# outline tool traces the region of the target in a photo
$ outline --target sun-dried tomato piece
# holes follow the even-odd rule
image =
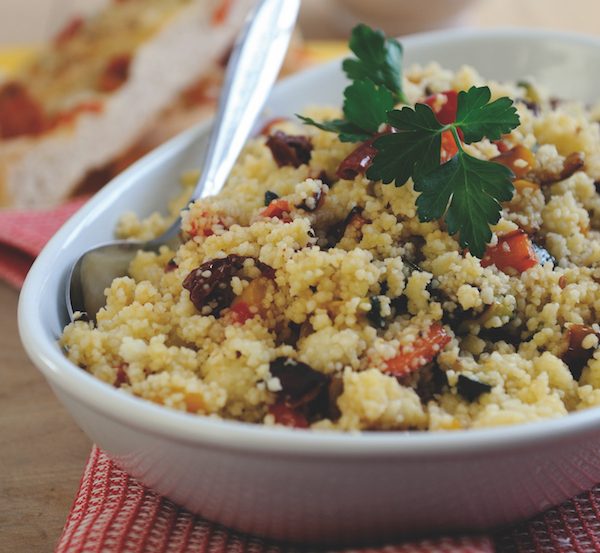
[[[312,146],[311,140],[307,136],[299,135],[288,135],[281,131],[277,131],[267,139],[266,145],[270,150],[275,161],[279,167],[288,166],[299,167],[304,164],[308,164],[311,158]]]
[[[579,324],[572,324],[568,330],[568,346],[562,358],[567,365],[574,379],[578,381],[581,376],[583,370],[592,356],[596,348],[593,347],[588,349],[583,347],[583,341],[588,335],[595,334],[600,340],[600,333],[598,333],[590,326]]]
[[[282,402],[278,402],[269,406],[269,412],[274,418],[276,423],[286,426],[296,428],[308,428],[309,424],[305,416]]]
[[[367,169],[371,165],[374,158],[377,153],[377,150],[373,144],[375,137],[362,143],[349,154],[340,164],[336,172],[336,176],[341,179],[348,180],[352,180],[360,174],[364,174]]]
[[[205,306],[210,307],[213,315],[217,318],[223,309],[230,307],[236,296],[231,287],[231,278],[243,268],[245,260],[250,258],[246,256],[231,254],[224,258],[217,258],[204,263],[189,273],[183,281],[183,287],[190,292],[190,298],[195,307],[201,312]],[[255,265],[267,278],[273,278],[274,270],[269,266],[255,259]]]
[[[128,79],[131,60],[131,54],[119,54],[110,59],[99,79],[98,84],[98,89],[103,92],[111,92],[116,90],[122,86]]]
[[[0,87],[0,137],[6,139],[29,135],[36,135],[45,130],[46,124],[46,118],[41,104],[31,97],[25,86],[17,82],[10,82]]]

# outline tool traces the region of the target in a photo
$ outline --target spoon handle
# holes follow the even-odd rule
[[[235,44],[227,67],[219,104],[205,155],[204,164],[201,175],[192,196],[192,200],[218,193],[223,186],[262,109],[282,64],[296,20],[301,0],[261,0],[247,19],[243,30]]]

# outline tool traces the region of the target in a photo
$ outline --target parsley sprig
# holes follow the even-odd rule
[[[456,121],[447,125],[440,124],[430,106],[418,102],[413,108],[392,109],[399,103],[408,103],[402,89],[402,45],[389,37],[360,23],[352,32],[349,45],[356,58],[344,59],[342,66],[352,83],[344,90],[343,118],[321,122],[299,116],[306,123],[337,134],[342,142],[361,142],[373,138],[385,123],[395,131],[380,137],[373,142],[377,152],[366,174],[369,179],[402,186],[411,178],[419,195],[416,202],[419,219],[424,222],[444,218],[449,234],[459,234],[460,245],[481,258],[492,235],[490,226],[498,222],[502,208],[500,203],[511,199],[514,192],[511,169],[493,162],[481,160],[467,153],[463,146],[483,139],[496,140],[518,126],[520,121],[512,100],[503,97],[490,103],[491,95],[489,87],[474,87],[458,94]],[[455,156],[444,164],[440,164],[442,133],[451,133],[458,150]]]
[[[388,112],[387,122],[397,131],[379,138],[373,143],[378,152],[367,172],[367,178],[403,186],[412,176],[415,191],[421,193],[416,201],[418,217],[424,222],[444,218],[450,234],[459,233],[459,244],[478,257],[482,257],[492,236],[490,226],[498,222],[502,208],[499,202],[511,200],[514,190],[511,179],[513,175],[510,169],[500,164],[475,158],[464,150],[462,143],[470,144],[485,138],[496,140],[519,125],[519,118],[511,99],[504,97],[490,103],[491,94],[489,87],[471,87],[467,92],[461,91],[458,95],[457,116],[455,122],[445,125],[440,124],[429,106],[422,104]],[[440,165],[441,134],[450,131],[458,148],[457,154],[447,162]],[[457,129],[463,133],[462,142]]]
[[[357,58],[346,58],[341,66],[352,83],[344,90],[343,119],[318,122],[308,117],[298,116],[304,123],[315,126],[326,131],[338,133],[341,142],[360,142],[370,139],[379,129],[380,125],[386,121],[387,113],[399,102],[407,103],[402,88],[402,46],[397,40],[388,38],[380,31],[374,30],[363,24],[359,24],[352,31],[349,46]]]

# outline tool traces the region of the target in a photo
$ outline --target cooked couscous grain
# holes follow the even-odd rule
[[[122,391],[183,411],[259,423],[343,430],[452,430],[507,425],[556,417],[600,404],[600,191],[600,131],[591,111],[575,103],[551,101],[541,89],[489,82],[493,98],[508,95],[515,100],[522,124],[496,143],[485,139],[464,149],[483,160],[513,154],[512,167],[516,175],[514,199],[506,203],[485,256],[481,260],[463,250],[441,222],[419,222],[411,181],[401,188],[370,181],[362,173],[351,179],[336,178],[337,168],[356,146],[338,141],[337,135],[287,120],[269,126],[270,137],[258,136],[248,144],[220,195],[196,201],[184,214],[184,242],[177,251],[140,252],[131,265],[129,275],[115,280],[107,292],[107,306],[98,313],[97,325],[79,320],[67,326],[60,341],[71,361]],[[434,105],[443,106],[445,90],[464,90],[485,80],[469,67],[452,73],[433,64],[408,70],[403,88],[411,103],[438,92]],[[144,222],[128,214],[119,227],[119,234],[144,239],[165,229],[168,222],[156,214]],[[323,120],[339,116],[337,109],[314,109],[310,114]]]

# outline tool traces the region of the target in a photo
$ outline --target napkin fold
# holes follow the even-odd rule
[[[310,550],[274,543],[234,532],[190,513],[145,487],[116,466],[102,451],[94,446],[89,458],[75,499],[56,548],[56,553],[290,553]],[[515,553],[600,552],[600,484],[591,490],[531,520],[489,535],[454,537],[440,537],[367,549],[344,550],[338,553]],[[0,277],[19,289],[31,265],[45,244],[64,222],[84,204],[87,197],[72,200],[56,208],[45,210],[7,210],[0,212]]]

